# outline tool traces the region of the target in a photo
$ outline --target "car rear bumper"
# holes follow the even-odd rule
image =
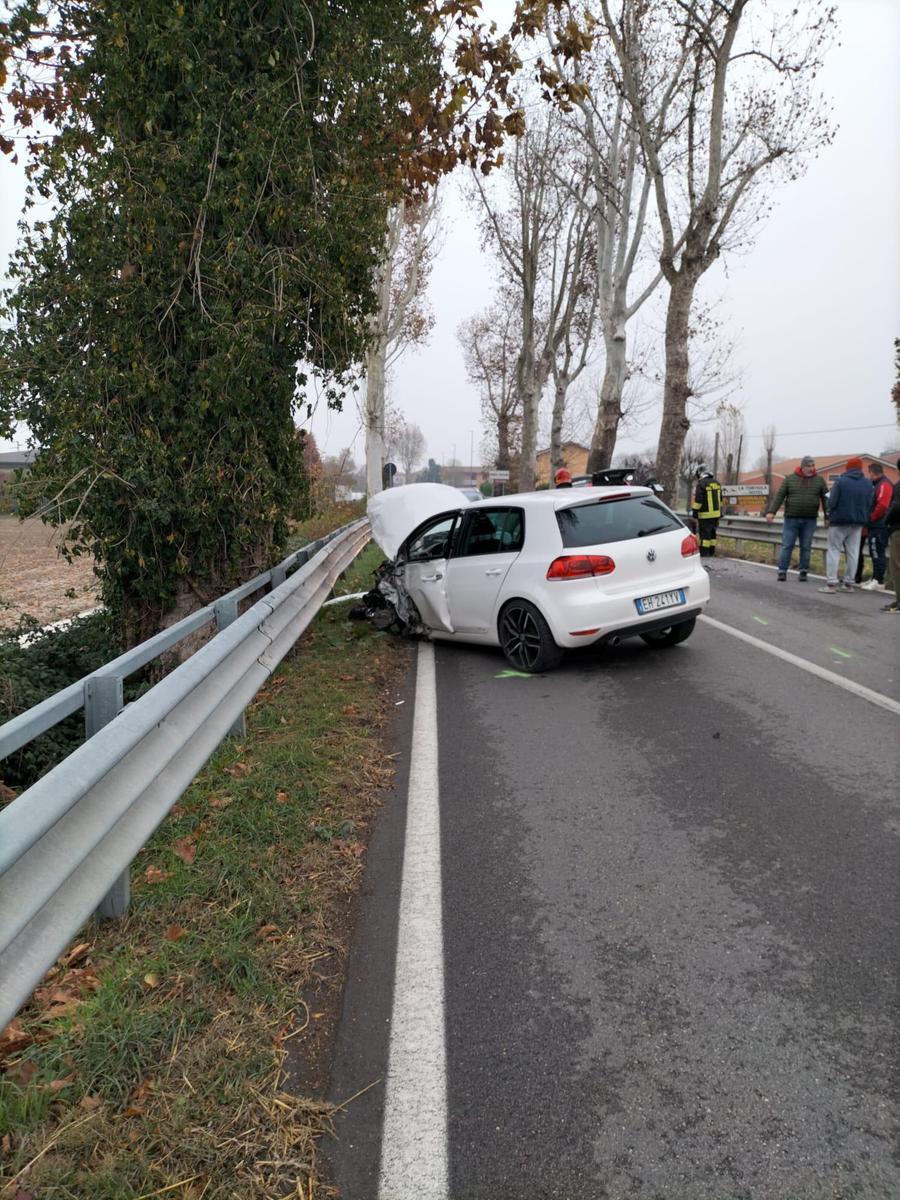
[[[698,614],[709,601],[709,577],[704,571],[698,575],[693,573],[657,582],[648,592],[679,589],[684,591],[686,603],[642,616],[637,613],[632,592],[625,595],[598,594],[597,590],[577,582],[559,584],[559,594],[555,604],[539,605],[548,621],[555,641],[560,647],[571,648],[608,641],[615,637],[630,637],[679,624]]]
[[[615,644],[622,640],[639,636],[644,633],[660,631],[696,618],[702,612],[702,607],[684,608],[680,607],[668,611],[667,615],[647,618],[634,625],[621,628],[603,633],[592,639],[575,639],[575,645],[590,644],[594,645]]]

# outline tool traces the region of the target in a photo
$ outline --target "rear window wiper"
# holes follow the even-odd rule
[[[637,536],[640,537],[673,528],[675,527],[667,523],[654,526],[648,529],[643,529],[638,532]]]

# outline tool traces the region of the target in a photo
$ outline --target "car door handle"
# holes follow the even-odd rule
[[[497,569],[493,569],[485,570],[485,576],[498,576],[503,574],[503,568],[499,568]]]
[[[422,582],[428,582],[441,580],[443,577],[443,572],[437,572],[431,576],[422,576]]]

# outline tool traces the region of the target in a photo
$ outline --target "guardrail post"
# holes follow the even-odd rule
[[[221,631],[233,622],[238,617],[238,605],[235,599],[226,597],[214,603],[214,610],[217,632]],[[229,729],[228,735],[240,738],[246,736],[246,720],[243,711]]]
[[[123,679],[116,676],[91,676],[86,679],[84,689],[85,735],[88,740],[114,719],[123,708]],[[115,882],[96,910],[96,915],[101,918],[112,919],[122,917],[127,910],[130,902],[130,869],[126,868]]]
[[[286,569],[282,564],[272,569],[271,576],[271,582],[270,586],[272,591],[286,580]]]

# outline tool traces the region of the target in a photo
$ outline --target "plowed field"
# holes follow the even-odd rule
[[[81,559],[70,565],[57,553],[60,532],[33,519],[22,522],[11,516],[0,516],[0,628],[14,626],[21,614],[30,614],[43,625],[76,615],[97,606],[96,585],[91,559]],[[74,597],[65,594],[74,589]]]

